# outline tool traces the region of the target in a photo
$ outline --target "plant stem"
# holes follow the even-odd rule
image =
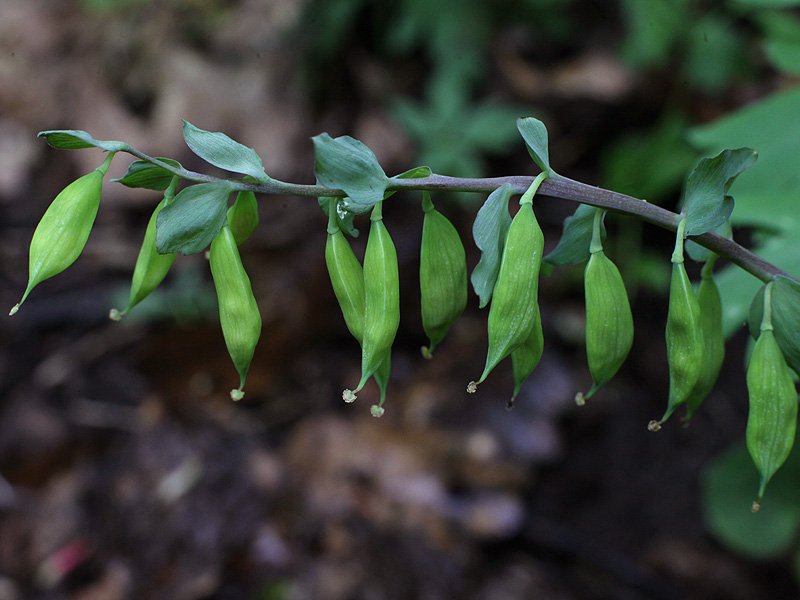
[[[676,231],[681,219],[680,215],[639,199],[572,180],[562,176],[554,175],[541,182],[537,195],[559,198],[599,207],[620,214],[627,215],[672,231]],[[256,193],[311,197],[342,197],[346,194],[341,190],[331,189],[316,185],[287,183],[275,179],[259,184],[248,183],[242,179],[223,179],[175,167],[128,146],[125,151],[140,159],[154,164],[183,179],[196,182],[230,182],[235,191],[251,191]],[[512,176],[488,178],[462,178],[434,174],[428,177],[412,179],[391,178],[387,190],[415,190],[490,193],[504,184],[510,184],[518,194],[523,194],[538,177],[532,176]],[[731,240],[712,232],[708,232],[701,235],[687,237],[728,260],[764,282],[769,282],[779,275],[798,281],[796,277],[784,271]]]

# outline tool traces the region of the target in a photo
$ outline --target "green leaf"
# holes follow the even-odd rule
[[[547,172],[549,177],[557,175],[551,168],[549,162],[548,136],[546,127],[540,120],[531,117],[517,119],[517,127],[527,146],[530,154],[533,159],[543,172]]]
[[[750,507],[759,484],[759,475],[753,465],[744,443],[739,443],[709,464],[702,482],[702,498],[705,508],[707,525],[713,534],[729,547],[746,556],[757,559],[767,559],[781,556],[791,549],[800,527],[800,488],[796,485],[800,478],[800,448],[796,445],[782,467],[771,480],[769,491],[762,502],[759,513],[752,513]]]
[[[688,23],[688,0],[622,0],[622,12],[627,25],[625,38],[621,50],[624,60],[634,67],[642,68],[660,65],[665,62],[676,42],[685,31]]]
[[[772,322],[775,336],[788,365],[800,376],[800,283],[786,277],[779,276],[774,279],[772,294]],[[749,324],[751,335],[754,339],[758,338],[763,312],[763,301],[764,287],[763,285],[754,298],[749,311]]]
[[[329,188],[343,190],[348,198],[343,202],[347,210],[361,214],[368,212],[372,206],[383,199],[389,180],[380,166],[373,152],[363,143],[348,136],[332,138],[326,132],[313,138],[316,158],[315,172],[318,183]]]
[[[197,253],[205,249],[217,235],[225,222],[228,196],[234,191],[232,186],[226,182],[199,183],[188,187],[177,194],[171,203],[163,208],[157,217],[156,242],[159,254],[180,253],[186,255]]]
[[[729,219],[733,209],[733,199],[725,193],[738,175],[755,164],[757,153],[748,147],[734,150],[725,150],[715,157],[701,159],[696,167],[689,176],[683,198],[682,214],[687,217],[686,236],[699,235],[719,227]]]
[[[543,260],[548,263],[557,266],[582,263],[589,259],[590,254],[589,249],[591,241],[594,215],[598,208],[588,205],[581,204],[572,216],[566,218],[563,224],[563,233],[557,245]],[[606,234],[605,227],[601,223],[601,238],[605,240]]]
[[[761,11],[755,17],[763,29],[765,36],[765,55],[776,68],[790,74],[800,74],[800,21],[791,14],[784,11]]]
[[[77,130],[51,130],[39,132],[37,137],[44,137],[49,145],[58,149],[82,149],[96,147],[111,152],[125,151],[131,147],[127,143],[116,141],[106,141],[96,140],[85,131]]]
[[[504,185],[492,192],[478,212],[473,225],[473,235],[476,245],[481,251],[481,258],[471,275],[471,282],[474,290],[480,300],[480,308],[485,307],[491,298],[499,271],[506,234],[512,220],[508,210],[509,199],[514,194],[514,189],[509,183]]]
[[[126,174],[122,178],[111,180],[132,188],[143,188],[162,191],[168,187],[174,175],[170,172],[163,168],[143,160],[138,160],[131,163]],[[159,158],[157,159],[178,169],[184,168],[179,162],[168,158]]]
[[[741,6],[750,7],[759,9],[768,8],[786,8],[796,6],[800,6],[800,0],[733,0],[734,3]]]
[[[223,133],[204,131],[183,120],[183,136],[189,148],[198,156],[212,165],[225,170],[251,176],[259,182],[266,182],[271,180],[264,170],[261,159],[254,150],[235,141]]]

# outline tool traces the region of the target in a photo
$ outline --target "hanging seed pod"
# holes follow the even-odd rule
[[[747,371],[747,383],[749,398],[749,412],[746,431],[747,448],[761,476],[757,500],[753,505],[753,512],[757,511],[767,483],[788,457],[794,442],[797,421],[798,403],[797,394],[790,370],[774,336],[771,318],[771,300],[772,282],[765,287],[763,313],[759,336],[753,349]]]
[[[544,343],[540,311],[537,309],[533,328],[529,336],[521,345],[511,352],[512,363],[513,367],[514,389],[512,396],[507,403],[507,408],[510,410],[513,406],[524,382],[537,366],[543,353],[543,347]]]
[[[493,292],[488,320],[488,332],[489,346],[484,371],[477,382],[470,382],[466,391],[474,394],[477,385],[484,381],[493,368],[504,358],[521,345],[530,337],[538,310],[538,281],[544,242],[543,235],[533,212],[532,199],[539,183],[535,182],[520,200],[521,205],[508,230],[496,284]]]
[[[81,177],[70,184],[60,192],[47,209],[35,230],[31,241],[29,255],[29,275],[27,287],[19,303],[12,308],[9,315],[16,313],[31,291],[37,284],[63,271],[75,262],[83,250],[93,226],[100,202],[103,178],[115,153],[109,153],[102,165],[95,170]]]
[[[378,202],[371,213],[371,226],[366,248],[363,268],[365,297],[362,349],[362,378],[354,391],[345,390],[343,397],[351,401],[377,369],[390,349],[399,326],[400,313],[399,300],[399,276],[396,250],[389,234],[382,220],[382,202]]]
[[[209,255],[210,267],[218,298],[220,321],[228,352],[240,377],[239,388],[231,391],[231,399],[238,400],[243,397],[243,388],[256,345],[260,336],[262,323],[257,304],[252,291],[250,281],[243,267],[235,239],[230,228],[226,223],[211,244]]]
[[[335,294],[347,326],[350,332],[360,344],[362,344],[365,303],[364,277],[362,268],[344,234],[336,223],[334,213],[332,212],[328,227],[328,233],[325,254],[327,268]]]
[[[683,261],[683,243],[686,219],[679,224],[675,250],[672,259],[673,267],[670,286],[669,305],[666,329],[667,356],[670,376],[670,385],[668,406],[660,421],[651,421],[648,427],[651,431],[657,431],[666,419],[686,400],[699,378],[703,355],[704,343],[700,321],[700,311],[698,302],[685,269]]]
[[[430,358],[435,347],[442,341],[453,322],[462,314],[467,302],[467,277],[465,251],[456,229],[442,214],[435,210],[427,190],[423,195],[423,209],[425,213],[423,224],[420,258],[420,275],[421,309],[423,328],[429,338],[430,344],[421,350],[426,358]]]
[[[701,281],[697,295],[700,312],[700,324],[704,345],[700,373],[696,383],[686,400],[687,409],[686,420],[688,421],[698,409],[716,382],[725,356],[724,338],[722,322],[722,309],[720,296],[716,285],[713,279],[713,264],[718,256],[712,254],[703,267],[701,274]]]
[[[144,237],[133,273],[128,305],[121,313],[112,308],[110,316],[113,320],[118,320],[151,293],[161,282],[167,274],[175,260],[177,253],[159,255],[156,248],[156,220],[159,213],[174,197],[178,181],[178,177],[174,177],[166,191],[164,197],[154,211],[148,223]]]
[[[627,357],[632,346],[634,330],[632,315],[624,283],[618,269],[603,252],[600,228],[603,211],[598,209],[595,214],[593,232],[590,248],[590,258],[585,269],[586,339],[587,360],[594,384],[586,395],[581,397],[585,400],[589,398],[615,375]]]
[[[249,238],[256,229],[259,223],[259,218],[257,201],[254,193],[249,191],[243,191],[238,193],[234,204],[228,209],[227,216],[227,220],[238,246]]]

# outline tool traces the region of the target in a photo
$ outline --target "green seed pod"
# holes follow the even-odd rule
[[[685,225],[684,219],[679,226],[675,252],[672,259],[673,267],[670,286],[669,307],[666,328],[667,355],[670,377],[670,385],[668,406],[661,420],[651,422],[647,427],[656,432],[663,423],[687,398],[696,384],[700,374],[704,347],[699,305],[685,269],[683,261],[683,244]]]
[[[543,235],[533,212],[530,190],[520,199],[521,205],[508,230],[496,284],[493,292],[488,320],[488,333],[489,345],[485,368],[478,381],[469,383],[468,392],[474,392],[476,385],[481,383],[498,363],[526,341],[530,337],[538,311],[538,281],[543,249]]]
[[[521,345],[511,352],[515,387],[511,398],[507,404],[508,410],[512,408],[523,384],[527,378],[537,366],[543,353],[543,347],[544,343],[540,311],[537,309],[533,328],[529,336]]]
[[[351,394],[360,391],[366,382],[376,371],[389,351],[396,335],[400,318],[399,295],[399,275],[396,249],[382,220],[382,201],[375,205],[371,215],[371,226],[366,248],[363,268],[365,297],[364,320],[362,347],[362,377],[357,387]]]
[[[721,299],[716,285],[713,279],[713,266],[717,255],[713,255],[705,264],[702,273],[702,278],[697,295],[700,312],[700,325],[704,342],[704,346],[700,372],[697,382],[686,400],[687,409],[686,420],[690,419],[700,406],[713,387],[719,374],[725,355]]]
[[[63,271],[75,262],[81,253],[91,232],[100,203],[103,178],[115,153],[110,153],[102,165],[95,170],[81,177],[70,184],[60,192],[47,209],[35,230],[30,244],[28,285],[19,303],[12,308],[9,314],[14,315],[35,286],[39,283]]]
[[[174,178],[165,192],[163,200],[156,207],[148,223],[143,241],[134,270],[128,305],[120,314],[112,310],[111,317],[115,320],[128,313],[133,307],[144,299],[159,285],[166,275],[174,262],[177,254],[173,253],[164,255],[158,254],[156,247],[156,222],[159,212],[173,199],[178,181],[178,177]]]
[[[261,332],[261,317],[251,287],[250,281],[243,267],[235,239],[230,228],[226,223],[211,244],[209,256],[211,271],[218,297],[220,321],[228,352],[240,377],[239,389],[231,391],[231,397],[235,400],[241,399],[246,376]]]
[[[604,211],[598,209],[595,215],[594,229],[590,249],[590,258],[585,269],[586,339],[587,360],[594,384],[584,398],[589,398],[615,375],[627,357],[632,346],[634,330],[632,315],[624,283],[618,269],[603,252],[600,234],[600,222]]]
[[[259,223],[259,218],[257,201],[254,193],[249,191],[243,191],[238,193],[235,202],[229,209],[227,213],[227,220],[238,246],[249,238],[256,229]]]
[[[791,373],[774,335],[771,319],[771,282],[766,287],[764,295],[764,309],[759,335],[752,352],[747,372],[747,383],[749,398],[749,412],[746,431],[747,448],[761,476],[757,500],[762,498],[768,482],[789,455],[794,442],[797,421],[798,399]],[[758,501],[753,504],[753,511],[758,511]]]
[[[328,271],[334,291],[347,326],[350,332],[360,344],[362,344],[365,303],[364,276],[362,267],[352,250],[344,234],[339,228],[333,217],[329,223],[325,255]]]
[[[465,251],[457,231],[447,218],[434,209],[428,192],[423,192],[424,217],[420,255],[420,275],[421,309],[423,328],[430,341],[429,348],[423,348],[423,355],[429,358],[432,351],[442,341],[450,327],[465,309],[467,301],[467,277]]]

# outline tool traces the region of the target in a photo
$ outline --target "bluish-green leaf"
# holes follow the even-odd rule
[[[725,150],[715,157],[701,159],[688,178],[683,200],[682,213],[687,218],[686,235],[699,235],[720,226],[729,219],[733,208],[733,199],[725,194],[737,176],[755,164],[757,153],[748,147],[734,150]]]
[[[170,172],[163,168],[143,160],[137,160],[130,164],[127,172],[122,178],[111,180],[132,188],[143,188],[162,191],[168,187],[174,175]],[[167,158],[159,158],[157,159],[175,168],[182,169],[182,165],[177,161]]]
[[[582,204],[578,207],[573,215],[566,218],[563,224],[563,233],[557,245],[543,260],[548,263],[557,266],[582,263],[589,259],[590,255],[589,249],[592,237],[593,221],[597,207]],[[606,233],[604,226],[601,222],[601,239],[605,239]]]
[[[118,141],[103,141],[95,139],[85,131],[77,130],[52,130],[39,132],[38,137],[44,137],[49,145],[58,149],[82,149],[96,147],[111,152],[125,151],[129,148],[129,144]]]
[[[479,299],[481,308],[485,307],[491,298],[499,271],[506,234],[512,220],[508,210],[509,199],[515,190],[509,183],[504,185],[492,192],[478,212],[473,225],[473,235],[476,245],[481,251],[481,258],[470,277],[473,288]]]
[[[551,168],[549,162],[548,136],[546,126],[538,119],[531,117],[517,119],[517,127],[525,142],[528,148],[529,153],[541,170],[551,176],[557,175]]]
[[[159,254],[180,253],[186,255],[200,252],[206,248],[219,232],[226,219],[227,201],[233,190],[232,186],[225,182],[195,184],[187,187],[177,194],[171,203],[163,208],[157,218],[156,243]]]
[[[759,477],[744,443],[739,443],[710,463],[703,478],[702,495],[708,527],[715,536],[731,548],[751,558],[764,559],[781,556],[791,548],[800,528],[800,491],[796,482],[800,479],[800,445],[796,445],[782,467],[770,482],[770,487],[758,513],[752,513],[750,507],[754,497],[754,490],[758,489]]]
[[[800,376],[800,283],[779,275],[774,281],[772,291],[772,321],[775,337],[788,364]],[[763,312],[763,303],[764,285],[754,297],[750,307],[749,324],[751,335],[754,339],[758,338]]]
[[[315,172],[318,183],[329,188],[343,190],[348,197],[343,204],[348,210],[362,214],[370,210],[372,206],[383,199],[389,180],[380,166],[373,152],[363,143],[348,136],[342,136],[334,139],[326,133],[313,137],[316,158]]]
[[[260,182],[265,182],[271,180],[266,174],[260,157],[254,150],[235,141],[223,133],[204,131],[183,120],[183,136],[189,148],[198,156],[209,163],[219,168],[229,171],[248,175]]]

